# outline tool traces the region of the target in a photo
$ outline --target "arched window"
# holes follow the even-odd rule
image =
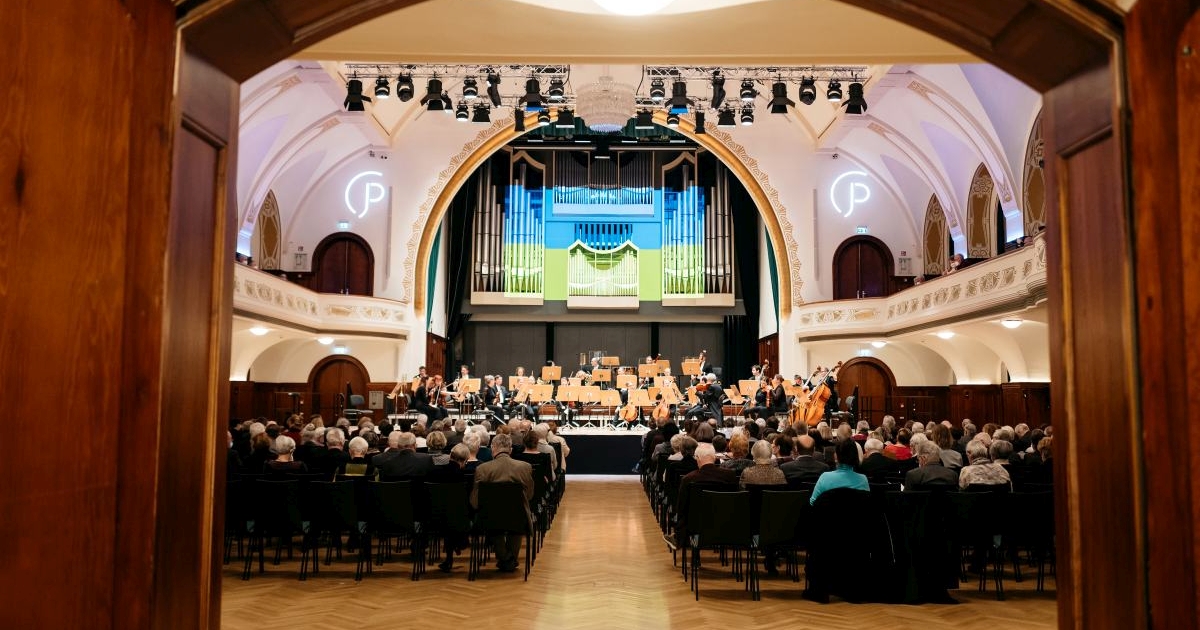
[[[1024,163],[1023,190],[1023,218],[1025,235],[1032,236],[1044,229],[1046,224],[1045,207],[1044,142],[1042,134],[1042,117],[1040,111],[1031,130]]]
[[[929,201],[925,215],[923,244],[924,270],[924,275],[939,275],[944,272],[949,258],[949,233],[945,214],[940,202],[934,194]]]
[[[994,199],[994,182],[985,165],[980,164],[973,177],[969,190],[966,221],[967,235],[967,256],[971,258],[990,258],[996,251],[996,224],[994,214],[996,210],[996,203]]]
[[[253,256],[262,270],[280,270],[281,240],[281,224],[278,204],[273,191],[269,191],[260,209],[255,227]]]
[[[347,232],[339,232],[328,236],[319,243],[314,251],[312,273],[309,288],[320,293],[336,293],[368,296],[373,295],[373,280],[374,258],[369,244],[359,235]]]

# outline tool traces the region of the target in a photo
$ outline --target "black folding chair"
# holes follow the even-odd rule
[[[447,558],[452,558],[459,545],[467,542],[472,524],[470,513],[468,485],[464,482],[426,483],[424,489],[428,498],[429,512],[426,520],[422,523],[424,534],[432,543],[428,545],[431,554],[439,551],[438,541],[445,545]]]
[[[366,535],[366,521],[360,516],[354,481],[316,481],[307,483],[302,496],[307,497],[305,504],[311,520],[309,540],[315,555],[319,555],[320,536],[326,536],[329,542],[326,548],[325,564],[330,566],[334,550],[341,559],[343,533],[349,535],[350,542],[356,545],[358,552],[355,581],[361,580],[364,565],[368,560],[368,546],[365,541]],[[319,573],[317,558],[314,556],[313,573]]]
[[[770,552],[776,556],[781,553],[787,558],[787,573],[795,583],[799,581],[799,569],[796,552],[805,547],[801,526],[808,512],[810,492],[776,489],[762,489],[759,500],[758,523],[759,548],[766,554]]]
[[[412,552],[413,563],[411,579],[417,581],[424,570],[424,539],[421,524],[417,518],[417,510],[413,500],[412,481],[368,481],[372,501],[371,513],[368,519],[366,540],[362,543],[370,548],[372,536],[377,538],[375,553],[374,564],[382,565],[385,557],[391,555],[391,546],[394,539],[402,542],[409,541]],[[372,572],[371,563],[367,562],[367,573]]]
[[[265,548],[268,538],[276,538],[275,556],[272,565],[279,565],[282,548],[286,544],[291,558],[293,536],[298,534],[303,535],[307,532],[301,516],[299,496],[299,481],[274,481],[262,479],[254,482],[251,490],[254,504],[253,521],[249,527],[250,535],[250,549],[246,556],[243,574],[243,579],[248,580],[250,576],[253,554],[256,544],[259,552],[259,573],[264,572]],[[301,562],[300,579],[304,579],[306,575],[306,562]]]
[[[689,507],[688,527],[690,531],[688,538],[688,545],[691,552],[691,577],[690,582],[697,602],[699,598],[699,584],[700,550],[705,549],[719,548],[733,551],[734,578],[741,582],[745,576],[745,585],[754,600],[760,599],[756,562],[758,546],[752,524],[749,493],[745,491],[725,492],[701,489],[699,495]],[[742,551],[746,551],[746,559],[743,566]],[[691,521],[694,514],[698,522]]]
[[[477,508],[471,543],[471,564],[468,578],[473,581],[477,576],[487,554],[487,544],[490,538],[499,535],[525,535],[525,563],[524,580],[528,579],[531,563],[533,526],[531,522],[522,485],[515,482],[482,482],[477,484]]]

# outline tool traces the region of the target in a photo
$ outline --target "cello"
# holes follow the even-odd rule
[[[810,403],[805,413],[805,422],[810,427],[815,427],[823,418],[826,404],[832,396],[832,392],[826,381],[832,375],[836,375],[836,371],[841,367],[842,363],[840,360],[831,370],[818,370],[816,374],[821,374],[810,395]]]

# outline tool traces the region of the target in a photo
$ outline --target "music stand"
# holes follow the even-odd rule
[[[648,394],[647,390],[636,389],[629,392],[629,401],[636,406],[641,407],[650,407],[655,405]]]
[[[617,356],[605,356],[600,358],[600,365],[602,366],[611,368],[620,366],[620,358]]]
[[[638,376],[641,378],[652,378],[658,375],[660,371],[659,367],[657,363],[651,363],[647,364],[638,364]]]
[[[543,366],[541,370],[541,378],[543,382],[558,382],[561,378],[562,374],[562,370],[561,366]]]
[[[573,387],[578,387],[583,385],[582,379],[574,377],[570,377],[567,379],[569,385]]]
[[[664,372],[671,368],[670,359],[658,359],[656,362],[659,368],[660,372]]]
[[[681,367],[684,374],[691,376],[700,376],[700,364],[701,366],[700,360],[690,359],[682,362]]]
[[[592,383],[608,383],[612,381],[612,374],[610,369],[601,368],[597,368],[592,371],[591,378]]]
[[[458,387],[458,393],[466,393],[475,394],[479,392],[481,388],[481,378],[471,378],[469,379],[460,380]]]
[[[669,405],[677,405],[682,402],[677,394],[676,389],[672,388],[663,388],[660,392],[664,401]]]
[[[737,384],[739,391],[745,396],[752,396],[754,393],[760,386],[758,381],[751,379],[745,379],[743,380],[739,380]]]
[[[743,405],[744,399],[737,385],[732,384],[724,390],[731,403],[736,406],[739,405]]]
[[[552,400],[554,386],[551,384],[544,384],[540,385],[534,385],[532,388],[531,400],[539,404]]]
[[[627,389],[634,390],[637,386],[637,377],[631,374],[622,374],[616,376],[616,387],[619,389]]]

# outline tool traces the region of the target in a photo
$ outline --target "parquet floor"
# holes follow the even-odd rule
[[[800,599],[800,586],[786,577],[762,580],[763,600],[756,602],[721,568],[701,572],[701,599],[698,603],[672,562],[636,477],[578,477],[571,478],[559,514],[527,583],[522,582],[520,573],[502,575],[489,566],[476,582],[467,582],[465,555],[452,574],[442,574],[434,567],[418,582],[409,581],[407,557],[378,569],[358,584],[353,581],[354,562],[335,563],[304,583],[297,580],[298,557],[242,582],[236,561],[224,570],[222,625],[227,630],[293,630],[445,628],[596,629],[686,628],[827,629],[875,627],[968,630],[998,628],[1046,629],[1057,627],[1052,578],[1045,595],[1034,592],[1032,579],[1019,584],[1006,579],[1007,601],[997,602],[992,592],[977,593],[973,584],[952,593],[961,604],[912,606],[831,604],[819,605]]]

